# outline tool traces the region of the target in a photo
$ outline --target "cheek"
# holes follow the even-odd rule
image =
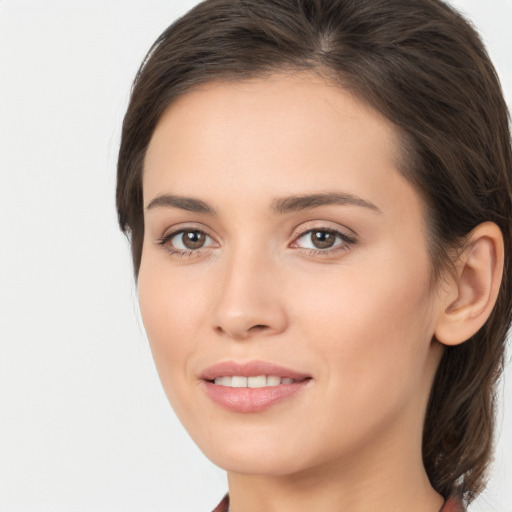
[[[302,288],[294,294],[299,336],[307,346],[309,359],[318,365],[316,369],[323,376],[321,399],[311,417],[310,426],[312,431],[322,432],[332,441],[325,446],[337,446],[341,451],[350,446],[369,444],[388,425],[393,425],[406,415],[413,430],[421,430],[421,420],[432,376],[430,364],[432,327],[431,299],[429,291],[428,275],[415,276],[414,268],[405,268],[397,262],[395,269],[366,268],[365,272],[342,271],[335,279],[315,280],[315,293],[311,293],[312,283],[302,283],[311,291],[307,295]]]
[[[329,369],[331,383],[343,389],[348,387],[353,392],[380,397],[379,387],[389,393],[392,389],[403,390],[408,385],[420,385],[422,376],[419,368],[425,367],[433,333],[433,311],[428,272],[418,272],[418,269],[429,269],[428,261],[423,253],[416,258],[398,259],[395,255],[387,260],[382,254],[378,265],[366,265],[362,268],[346,268],[337,275],[316,276],[314,289],[310,283],[303,282],[304,289],[309,289],[309,293],[299,292],[294,294],[297,311],[297,318],[301,318],[301,331],[306,332],[313,349]]]
[[[199,331],[206,321],[204,317],[205,308],[204,295],[199,292],[194,280],[187,279],[184,273],[170,273],[168,268],[160,268],[158,262],[143,261],[139,275],[138,286],[141,315],[148,338],[155,363],[163,385],[167,393],[172,395],[180,379],[184,379],[189,373],[187,363],[195,352],[197,341],[201,339]]]
[[[395,253],[386,258],[382,254],[371,259],[376,263],[357,262],[329,272],[322,272],[294,277],[294,293],[289,294],[290,302],[294,302],[298,317],[311,320],[312,327],[319,332],[319,340],[324,337],[320,335],[323,330],[338,329],[340,334],[363,332],[370,334],[373,330],[375,336],[393,331],[399,332],[406,328],[416,329],[418,323],[423,324],[426,312],[431,306],[432,298],[429,286],[428,260],[425,255],[411,255],[411,258],[399,258]]]

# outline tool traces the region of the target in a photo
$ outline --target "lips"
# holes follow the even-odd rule
[[[262,375],[270,376],[272,375],[292,379],[298,381],[311,377],[309,375],[290,369],[270,363],[262,361],[252,361],[244,363],[239,363],[232,361],[226,361],[214,365],[204,370],[200,376],[201,379],[211,381],[215,380],[217,377],[234,376],[256,377]]]
[[[291,399],[311,383],[311,376],[294,370],[261,361],[253,361],[246,363],[238,363],[231,361],[227,361],[209,367],[200,375],[206,393],[212,401],[226,409],[233,412],[250,413],[260,412],[287,399]]]

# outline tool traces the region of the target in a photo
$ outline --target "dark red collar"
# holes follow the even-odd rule
[[[440,512],[465,512],[465,508],[464,507],[460,501],[454,498],[449,498],[445,503]]]
[[[229,497],[227,493],[222,500],[212,512],[228,512],[229,506]]]
[[[441,512],[465,512],[465,508],[463,506],[458,500],[452,498],[447,500],[440,511]],[[212,512],[228,512],[229,506],[229,496],[226,494],[222,500]]]

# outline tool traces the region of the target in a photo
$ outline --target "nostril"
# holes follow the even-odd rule
[[[257,324],[259,325],[252,326],[249,330],[249,331],[253,331],[258,332],[267,329],[268,327],[267,325]]]
[[[267,325],[261,324],[257,324],[247,328],[239,329],[237,328],[227,329],[220,325],[215,327],[216,334],[231,336],[235,338],[245,339],[251,335],[261,333],[271,328]]]

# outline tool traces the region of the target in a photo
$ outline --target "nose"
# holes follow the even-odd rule
[[[218,334],[237,340],[247,340],[257,335],[266,336],[282,333],[286,328],[288,323],[281,279],[277,262],[250,249],[246,251],[240,251],[224,262],[217,275],[219,285],[217,289],[217,298],[214,310],[214,327]]]

